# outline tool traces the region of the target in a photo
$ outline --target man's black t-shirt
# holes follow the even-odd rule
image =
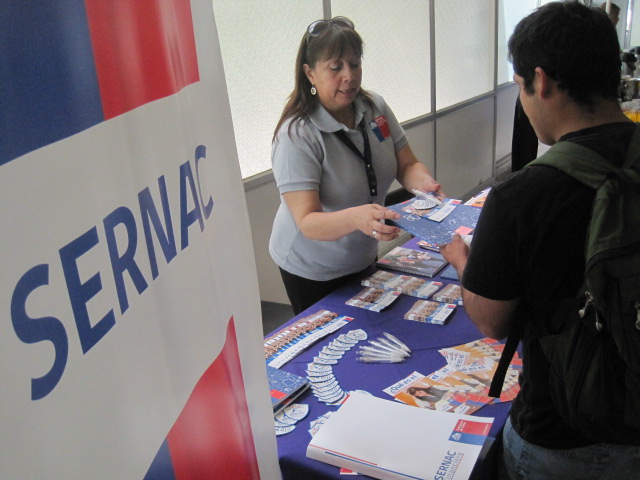
[[[571,177],[551,167],[535,166],[514,173],[493,187],[483,207],[462,281],[464,287],[475,294],[495,300],[526,299],[538,323],[551,317],[561,299],[575,297],[583,281],[584,271],[584,245],[595,191],[579,183]],[[538,332],[544,331],[539,323],[527,325],[523,340],[523,356],[524,368],[521,377],[521,393],[514,402],[511,412],[512,422],[517,432],[527,441],[548,448],[573,448],[594,443],[576,432],[564,423],[557,412],[549,395],[549,365],[537,341]],[[635,128],[633,123],[624,122],[604,125],[571,133],[560,139],[581,144],[595,151],[613,163],[621,166]]]

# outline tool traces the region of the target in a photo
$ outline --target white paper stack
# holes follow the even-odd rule
[[[323,426],[313,438],[307,449],[307,457],[340,467],[346,468],[380,479],[427,479],[440,478],[450,480],[468,479],[492,425],[493,418],[470,416],[419,408],[354,392]]]

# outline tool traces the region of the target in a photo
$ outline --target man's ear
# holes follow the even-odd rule
[[[310,83],[313,85],[315,84],[314,77],[314,70],[307,64],[303,64],[303,69]]]
[[[536,87],[536,91],[540,97],[540,98],[544,99],[548,98],[551,94],[556,82],[550,77],[548,75],[542,67],[536,67],[535,70],[534,84],[537,88]]]

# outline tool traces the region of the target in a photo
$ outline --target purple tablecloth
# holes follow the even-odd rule
[[[452,318],[443,326],[421,323],[402,319],[404,315],[417,299],[403,294],[388,308],[380,313],[346,305],[345,301],[352,297],[364,287],[354,282],[336,291],[293,319],[289,323],[323,309],[354,318],[352,322],[308,348],[281,368],[304,377],[307,364],[311,362],[321,349],[339,335],[353,329],[362,329],[367,332],[369,339],[376,339],[384,332],[389,332],[408,345],[413,353],[406,362],[394,364],[364,364],[356,361],[356,348],[347,351],[337,365],[333,365],[333,373],[344,391],[364,390],[377,397],[394,400],[382,390],[416,371],[426,375],[444,366],[446,362],[439,349],[463,344],[483,337],[467,316],[463,308],[458,307]],[[310,405],[309,415],[297,423],[293,432],[277,437],[279,459],[284,479],[299,480],[344,478],[337,467],[306,458],[306,449],[312,437],[309,432],[310,422],[329,411],[334,411],[339,407],[330,407],[319,401],[309,390],[295,402]],[[473,415],[495,418],[490,436],[496,438],[500,432],[508,415],[510,403],[484,406]],[[490,478],[483,474],[473,473],[475,478]],[[415,239],[408,242],[406,246],[415,247]],[[453,281],[437,278],[433,278],[447,284]]]

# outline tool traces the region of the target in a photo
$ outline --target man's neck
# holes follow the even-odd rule
[[[557,117],[557,126],[554,137],[556,142],[560,138],[569,133],[589,128],[611,123],[626,122],[632,122],[629,118],[625,116],[617,102],[605,101],[598,101],[592,112],[586,111],[583,107],[579,106],[572,102],[565,105]]]

